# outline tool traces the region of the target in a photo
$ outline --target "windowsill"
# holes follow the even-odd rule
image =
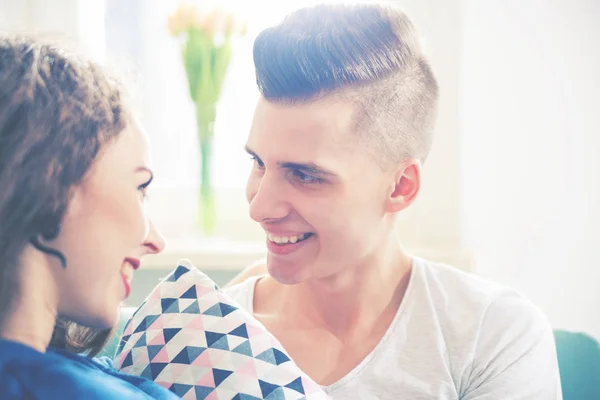
[[[191,239],[181,239],[169,242],[164,251],[158,255],[148,256],[143,260],[142,268],[152,270],[169,270],[175,268],[179,260],[186,259],[190,261],[193,265],[202,270],[241,270],[246,266],[266,256],[266,247],[264,243],[256,242],[246,242],[217,238],[193,238]]]
[[[143,260],[142,268],[148,270],[170,270],[176,267],[179,260],[186,259],[201,270],[238,271],[258,260],[265,258],[267,249],[265,243],[254,241],[236,241],[218,238],[193,238],[189,239],[181,239],[169,242],[166,249],[158,255],[148,256]],[[471,271],[473,267],[473,261],[469,253],[461,249],[451,247],[430,248],[408,249],[410,253],[430,260],[445,263],[466,271]]]

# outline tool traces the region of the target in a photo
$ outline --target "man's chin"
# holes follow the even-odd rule
[[[267,268],[270,276],[277,282],[283,285],[295,285],[302,282],[303,269],[303,265],[299,264],[300,263],[285,262],[281,260],[273,260],[270,256],[267,260]]]

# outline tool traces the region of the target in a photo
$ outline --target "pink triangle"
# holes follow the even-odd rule
[[[165,345],[165,341],[164,336],[162,331],[148,344],[151,345]]]
[[[155,290],[151,295],[147,302],[148,305],[161,298],[161,294],[160,290]]]
[[[155,381],[155,383],[165,388],[165,389],[169,389],[172,385],[172,382],[167,382]]]
[[[255,364],[255,360],[254,359],[250,359],[245,365],[236,371],[237,373],[254,377],[258,377],[258,375]]]
[[[231,353],[230,352],[218,349],[209,349],[204,353],[209,353],[212,363],[213,366],[217,366],[222,359],[227,355],[231,355]]]
[[[156,363],[170,363],[170,358],[167,352],[166,346],[161,349],[151,361],[151,362]]]
[[[199,366],[207,367],[211,367],[212,368],[214,364],[213,363],[209,353],[212,351],[207,349],[195,359],[192,363],[192,365]]]
[[[149,330],[159,329],[163,329],[164,327],[163,316],[161,316],[155,320],[148,329]]]
[[[204,331],[204,325],[202,319],[202,315],[196,315],[190,323],[186,325],[186,328],[200,331]]]
[[[251,339],[256,336],[258,336],[266,334],[266,330],[262,328],[254,325],[250,323],[247,323],[246,326],[248,334],[248,337]]]
[[[187,365],[177,364],[169,364],[168,369],[169,367],[175,382],[180,381],[180,376],[189,368]]]
[[[195,383],[196,384],[194,385],[214,388],[215,384],[213,372],[211,369],[210,371],[205,374],[200,380]]]
[[[199,299],[206,294],[214,290],[213,288],[199,285],[196,285],[196,295],[197,299]]]
[[[205,396],[205,400],[219,400],[219,398],[216,390],[212,391],[206,398]]]

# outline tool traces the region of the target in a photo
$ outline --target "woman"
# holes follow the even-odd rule
[[[0,399],[34,399],[172,399],[175,395],[150,381],[117,373],[91,357],[101,349],[118,319],[120,303],[128,296],[133,273],[144,255],[160,252],[164,246],[163,240],[146,215],[144,208],[146,189],[152,180],[146,139],[133,120],[117,83],[106,76],[99,67],[51,46],[20,38],[5,37],[0,39]]]

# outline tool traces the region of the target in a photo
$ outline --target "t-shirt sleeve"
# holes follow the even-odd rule
[[[491,301],[482,319],[472,363],[465,388],[459,397],[464,400],[555,400],[562,400],[559,371],[553,331],[545,315],[533,304],[515,293],[504,293]]]

